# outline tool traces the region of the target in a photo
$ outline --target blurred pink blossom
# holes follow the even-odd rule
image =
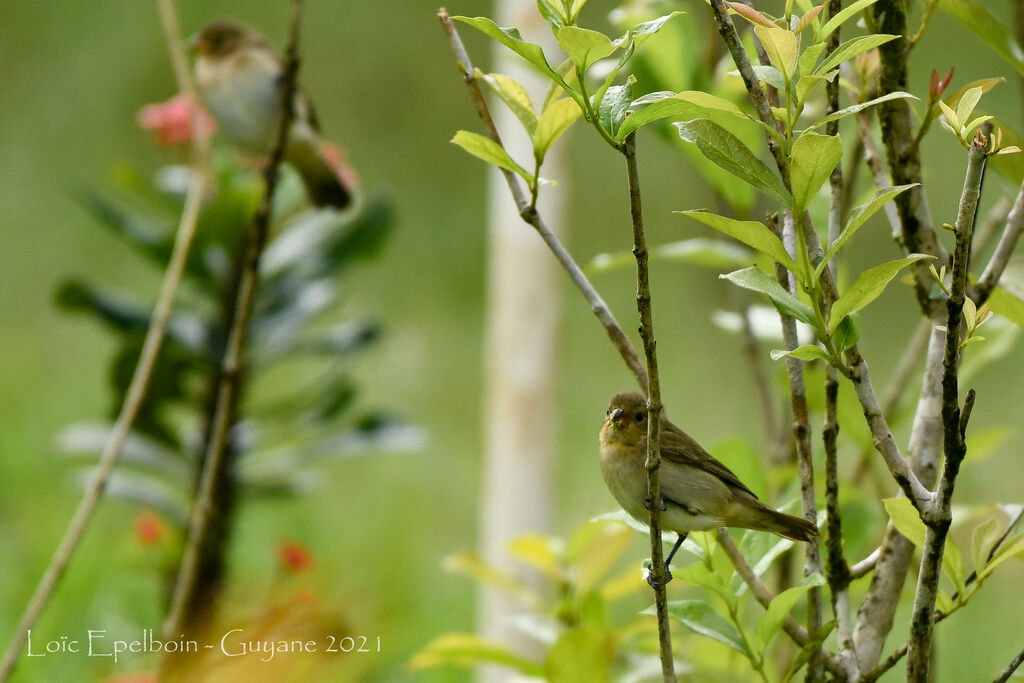
[[[322,147],[322,152],[324,160],[327,164],[334,172],[343,186],[351,190],[358,188],[359,184],[359,179],[354,169],[349,165],[342,149],[333,143],[325,142]]]
[[[283,567],[291,572],[297,573],[308,569],[312,563],[312,558],[308,550],[298,543],[291,541],[285,541],[279,544],[278,551],[279,559]]]
[[[207,111],[184,94],[179,94],[164,102],[146,105],[138,111],[137,120],[140,127],[152,133],[159,146],[171,146],[189,143],[193,138],[192,122],[190,116],[190,108],[194,106],[198,115],[197,119],[199,131],[204,137],[208,137],[215,130],[215,121]]]

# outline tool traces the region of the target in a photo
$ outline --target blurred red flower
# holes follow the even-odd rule
[[[184,94],[178,94],[165,102],[146,105],[138,111],[137,120],[140,127],[152,133],[159,146],[173,146],[191,142],[194,135],[190,114],[190,108],[195,107],[198,116],[197,123],[200,133],[207,137],[215,130],[215,121],[207,111]]]
[[[283,541],[278,548],[278,556],[283,567],[289,571],[296,573],[303,571],[309,568],[312,563],[312,558],[309,552],[306,548],[295,542],[289,541]]]
[[[158,545],[162,543],[166,535],[166,529],[165,524],[161,518],[152,511],[146,510],[137,515],[134,522],[136,539],[139,544],[145,547]]]

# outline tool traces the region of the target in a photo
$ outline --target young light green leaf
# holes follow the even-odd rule
[[[518,30],[514,28],[503,29],[499,27],[490,19],[486,17],[476,17],[454,16],[453,19],[467,24],[498,41],[539,69],[552,80],[563,85],[564,81],[549,65],[540,46],[523,40]]]
[[[978,573],[978,579],[983,580],[989,576],[1000,564],[1020,553],[1024,552],[1024,537],[1019,536],[1004,545],[993,558],[992,561],[987,564]]]
[[[689,210],[676,212],[694,219],[732,237],[777,261],[791,271],[796,272],[796,265],[786,250],[781,240],[762,223],[753,221],[742,221],[718,215],[702,210]]]
[[[548,653],[545,662],[543,680],[553,683],[585,683],[590,681],[603,682],[609,679],[609,661],[612,651],[608,633],[604,629],[591,625],[584,625],[571,628],[562,633],[558,640]]]
[[[585,73],[595,62],[612,54],[616,48],[609,37],[599,32],[574,26],[566,26],[558,30],[556,37],[559,44],[568,55],[576,67]]]
[[[772,64],[777,67],[787,81],[791,79],[795,72],[797,60],[799,53],[799,39],[793,32],[773,25],[769,27],[755,24],[754,30],[761,42]]]
[[[616,136],[619,140],[623,140],[630,133],[649,123],[669,117],[693,117],[705,115],[712,111],[725,112],[746,119],[745,114],[733,103],[719,97],[699,91],[685,91],[666,97],[661,97],[653,101],[645,102],[646,96],[631,103],[630,108],[645,105],[627,117],[618,130]]]
[[[993,544],[998,537],[998,523],[994,517],[988,517],[985,521],[975,527],[972,533],[971,544],[972,561],[976,572],[985,565],[988,553]]]
[[[741,287],[766,294],[778,310],[795,318],[813,327],[817,327],[814,313],[810,306],[801,302],[783,289],[777,280],[755,267],[751,267],[720,276],[731,281]]]
[[[497,73],[483,75],[484,80],[517,117],[531,136],[535,133],[537,123],[537,117],[530,97],[524,86],[513,78]]]
[[[785,90],[785,81],[783,75],[776,67],[769,65],[752,65],[751,68],[758,80],[774,88],[781,90]],[[727,75],[739,77],[740,75],[739,70],[729,71]]]
[[[809,639],[791,665],[781,683],[789,683],[806,663],[808,662],[813,654],[819,651],[821,644],[825,641],[837,624],[837,620],[832,620],[822,626],[814,636]]]
[[[676,123],[682,139],[695,144],[706,157],[720,167],[784,204],[789,205],[791,201],[791,196],[777,175],[770,170],[765,163],[755,156],[745,144],[727,130],[707,119],[697,119],[692,121]]]
[[[487,641],[476,634],[466,633],[451,633],[440,636],[429,643],[408,661],[408,667],[414,671],[438,666],[455,664],[473,666],[480,663],[490,663],[510,667],[527,676],[540,676],[544,673],[540,666],[517,655],[501,645]]]
[[[555,31],[565,26],[567,19],[564,13],[565,11],[564,6],[560,8],[556,6],[547,0],[537,0],[537,4],[538,10],[542,17],[552,28]]]
[[[831,136],[814,133],[804,133],[793,145],[791,155],[791,181],[795,211],[802,213],[835,168],[842,155],[842,145],[838,136]]]
[[[859,314],[855,312],[849,314],[839,323],[833,335],[836,350],[840,353],[850,348],[858,342],[861,332],[861,319]]]
[[[935,607],[937,611],[946,614],[950,613],[953,610],[954,606],[951,596],[939,589],[936,594]]]
[[[935,257],[929,255],[921,254],[912,254],[908,257],[892,261],[875,267],[863,272],[854,283],[833,305],[829,327],[829,333],[834,332],[836,327],[847,314],[862,309],[876,299],[884,290],[887,285],[898,272],[907,266],[923,259]]]
[[[504,169],[512,171],[520,175],[529,183],[533,183],[533,176],[514,161],[502,147],[489,138],[469,131],[459,130],[450,142],[458,145],[471,154],[487,162]]]
[[[774,360],[778,360],[784,357],[791,357],[806,361],[823,360],[821,361],[830,362],[828,354],[822,348],[815,344],[809,344],[797,348],[792,351],[788,352],[784,350],[774,350],[770,352],[770,357]]]
[[[799,584],[780,593],[771,600],[765,612],[758,621],[756,627],[756,636],[761,645],[761,650],[768,646],[774,637],[780,630],[785,619],[798,600],[812,587],[824,585],[824,579],[820,573],[813,573]]]
[[[582,9],[588,0],[572,0],[569,11],[570,20],[575,21],[579,14]]]
[[[671,601],[668,606],[669,615],[697,633],[701,634],[718,641],[736,650],[749,658],[753,656],[748,650],[741,635],[736,631],[735,627],[718,614],[711,605],[706,602],[698,600]],[[645,614],[654,614],[653,606],[644,611]]]
[[[626,117],[626,113],[633,99],[632,89],[637,80],[631,75],[623,85],[609,87],[603,97],[599,100],[598,115],[600,125],[614,137],[621,124]]]
[[[824,61],[814,70],[815,74],[820,75],[832,70],[844,62],[899,37],[891,34],[872,34],[866,36],[862,36],[843,43]]]
[[[858,0],[845,7],[837,13],[828,21],[824,25],[816,37],[818,42],[822,41],[837,28],[854,15],[859,13],[872,4],[877,0]]]
[[[956,109],[957,119],[964,125],[969,119],[981,97],[983,92],[982,87],[976,86],[966,91],[960,99]]]
[[[909,93],[900,91],[890,93],[886,95],[864,102],[850,106],[835,112],[817,121],[806,129],[808,131],[815,129],[831,121],[837,120],[854,114],[867,108],[874,106],[883,102],[898,99],[919,99]]]
[[[804,49],[799,58],[798,63],[799,73],[805,76],[810,75],[814,73],[817,61],[827,46],[823,43],[817,43]]]
[[[867,221],[872,216],[889,201],[901,193],[917,185],[916,183],[885,188],[876,191],[868,201],[856,207],[851,211],[846,225],[836,240],[829,248],[824,257],[817,267],[814,276],[814,282],[818,279],[824,268],[839,251]]]
[[[570,98],[563,98],[556,101],[546,108],[538,120],[533,140],[534,148],[539,160],[543,160],[547,151],[557,138],[563,134],[583,113],[576,101]]]
[[[1024,54],[1014,37],[1013,32],[1005,22],[993,14],[989,4],[975,0],[940,0],[938,7],[980,38],[987,44],[1020,74],[1024,76]]]
[[[990,296],[989,303],[992,311],[1006,318],[1021,327],[1024,327],[1024,301],[1015,294],[1003,287],[996,287]]]
[[[956,112],[951,109],[945,102],[940,100],[938,104],[946,119],[946,121],[950,128],[958,135],[961,127],[961,123],[958,118]]]
[[[882,499],[883,504],[896,529],[919,549],[923,548],[926,532],[926,528],[910,501],[904,497]],[[961,553],[958,548],[947,534],[944,546],[942,565],[943,570],[962,594],[963,590],[964,576]]]

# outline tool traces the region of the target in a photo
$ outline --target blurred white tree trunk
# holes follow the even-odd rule
[[[561,290],[556,261],[534,231],[520,219],[503,177],[492,167],[489,178],[489,276],[486,312],[484,394],[485,444],[479,518],[480,547],[484,560],[537,585],[539,577],[506,554],[507,542],[523,533],[549,530],[552,505],[552,474],[556,457],[555,355]],[[479,596],[478,611],[479,631],[485,638],[506,644],[524,656],[539,655],[538,644],[511,624],[521,607],[504,594],[485,586]],[[556,54],[551,30],[539,17],[534,0],[497,0],[494,15],[498,25],[519,27],[525,39],[543,44],[549,54]],[[536,105],[541,104],[549,83],[503,46],[494,43],[493,71],[513,77],[525,85]],[[539,208],[554,231],[562,223],[564,200],[567,190],[559,146],[546,155],[544,176],[561,181],[556,189],[543,190]],[[494,119],[507,149],[521,164],[532,169],[532,147],[518,120],[492,97]],[[511,676],[496,667],[480,671],[478,681],[493,683],[510,680]]]

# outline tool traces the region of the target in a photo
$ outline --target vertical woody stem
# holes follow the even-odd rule
[[[647,248],[635,145],[635,134],[630,134],[625,140],[623,151],[626,161],[633,233],[633,251],[637,264],[637,304],[640,320],[639,330],[646,359],[648,379],[648,411],[646,468],[648,479],[647,497],[650,503],[651,572],[659,634],[659,648],[663,678],[666,683],[676,682],[675,677],[665,585],[666,578],[661,541],[660,515],[662,502],[658,476],[661,463],[659,434],[662,405],[651,305]]]

